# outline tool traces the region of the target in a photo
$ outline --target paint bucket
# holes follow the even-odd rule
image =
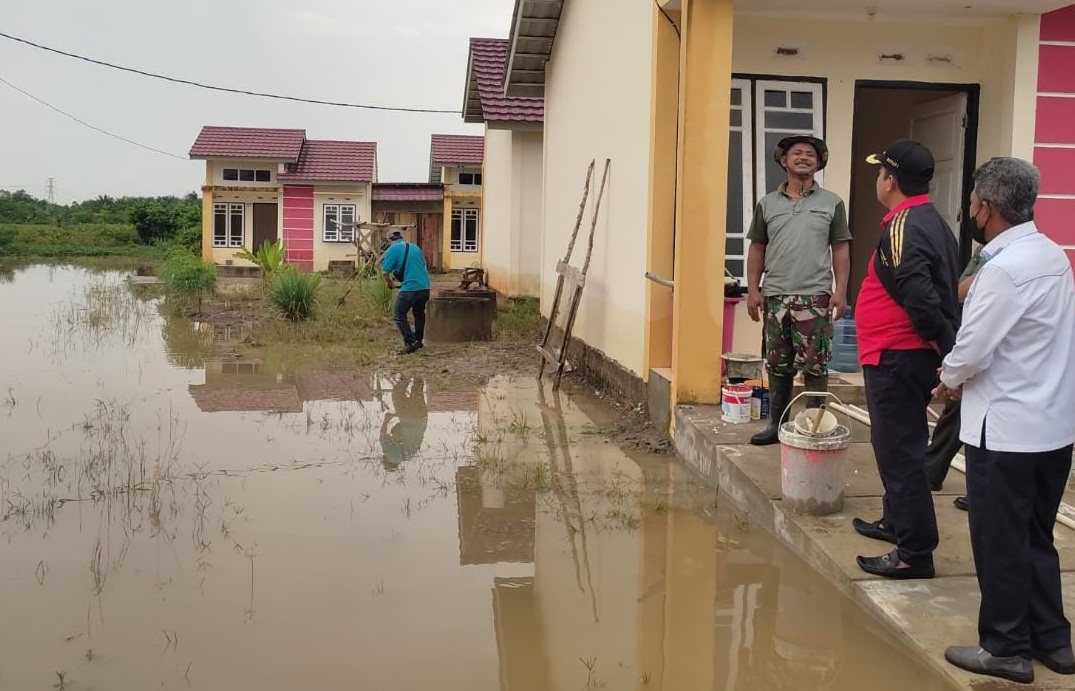
[[[849,417],[846,425],[838,424],[825,436],[811,436],[799,432],[794,421],[784,422],[791,408],[790,404],[782,417],[777,436],[781,444],[781,483],[784,506],[797,513],[809,515],[829,515],[843,510],[849,448],[851,441],[851,425]],[[827,392],[808,392],[812,396],[826,395],[840,402],[836,396]],[[791,401],[792,405],[807,392],[803,392]]]
[[[750,422],[752,387],[740,384],[730,384],[722,388],[722,419],[726,422],[737,424]]]

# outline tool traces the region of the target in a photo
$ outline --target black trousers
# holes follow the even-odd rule
[[[1063,612],[1059,558],[1053,543],[1053,531],[1056,515],[1072,465],[1072,445],[1055,451],[1035,453],[988,451],[983,431],[982,445],[966,447],[968,494],[971,498],[969,522],[974,559],[982,598],[979,614],[979,645],[994,655],[1031,657],[1031,650],[1050,651],[1071,645],[1070,625]]]
[[[952,460],[962,446],[959,436],[960,432],[961,408],[959,400],[950,400],[946,403],[933,431],[933,435],[926,451],[926,469],[931,488],[936,491],[941,489],[948,473]]]
[[[871,421],[871,442],[885,491],[882,522],[897,534],[899,558],[910,565],[931,562],[932,554],[938,543],[938,533],[933,502],[924,463],[928,437],[926,410],[936,383],[940,356],[932,350],[885,350],[877,366],[867,365],[863,367],[868,409]]]

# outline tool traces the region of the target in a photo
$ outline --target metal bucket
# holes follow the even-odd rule
[[[851,441],[851,425],[849,417],[847,425],[838,424],[830,433],[823,436],[811,436],[799,433],[794,422],[784,422],[793,404],[808,392],[803,392],[795,397],[784,412],[778,431],[778,437],[781,444],[781,485],[784,505],[794,512],[809,515],[829,515],[843,510],[847,470],[848,454]],[[839,398],[828,392],[809,392],[810,396],[828,396],[841,403]]]

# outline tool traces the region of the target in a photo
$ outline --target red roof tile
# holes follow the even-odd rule
[[[443,185],[436,183],[378,183],[373,185],[372,196],[372,201],[393,202],[438,202],[443,200]]]
[[[281,180],[371,182],[375,179],[376,165],[376,143],[370,142],[319,140],[306,140],[303,146],[296,165],[277,177]]]
[[[490,122],[523,123],[542,123],[544,114],[544,98],[510,97],[504,95],[504,79],[509,50],[509,41],[502,39],[471,38],[470,49],[468,83],[468,100],[475,80],[481,107],[481,121]],[[466,116],[466,104],[464,104],[464,113]]]
[[[192,158],[261,158],[295,162],[299,157],[305,137],[305,130],[204,126],[188,154]]]
[[[480,165],[483,161],[484,145],[484,136],[432,134],[431,139],[431,158],[433,163],[437,165],[468,164]]]

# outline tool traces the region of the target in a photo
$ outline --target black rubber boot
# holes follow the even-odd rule
[[[770,415],[769,422],[765,429],[751,437],[750,443],[754,445],[770,445],[778,442],[778,433],[781,416],[790,403],[793,381],[792,377],[786,377],[770,375],[769,381],[770,401]]]
[[[809,375],[804,373],[804,392],[826,392],[829,378],[827,374],[819,376]],[[820,407],[827,402],[828,397],[822,396],[806,396],[806,408],[816,408]]]

